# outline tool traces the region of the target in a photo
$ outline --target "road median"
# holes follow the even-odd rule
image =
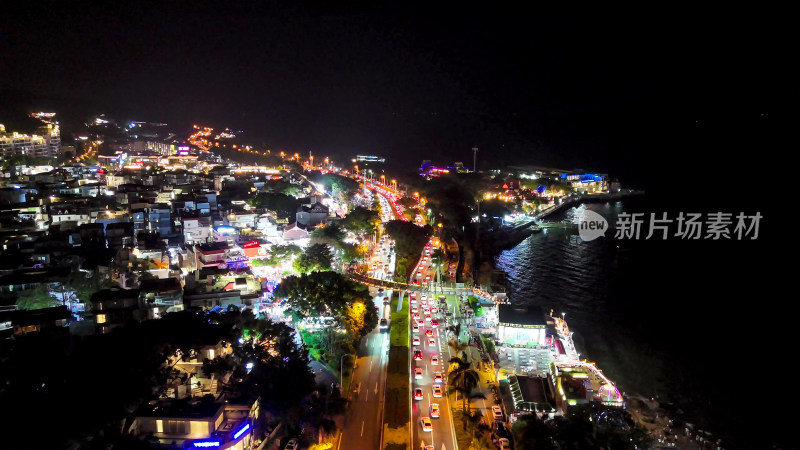
[[[396,311],[398,300],[397,296],[393,296],[391,307],[390,342],[387,370],[386,393],[384,410],[383,431],[383,445],[385,450],[404,450],[410,448],[410,377],[408,304],[404,304],[400,311]]]

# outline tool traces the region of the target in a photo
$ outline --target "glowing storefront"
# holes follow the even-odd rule
[[[504,304],[498,305],[498,341],[504,344],[512,346],[529,347],[541,347],[546,345],[546,338],[547,322],[544,314],[540,308],[534,306],[522,307],[514,305]]]

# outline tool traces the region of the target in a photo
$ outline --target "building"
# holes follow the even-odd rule
[[[248,450],[252,448],[253,423],[258,418],[258,401],[240,401],[234,400],[218,401],[202,399],[182,400],[164,399],[144,405],[134,413],[134,418],[126,432],[141,437],[152,435],[162,445],[171,448],[207,448],[241,450]]]
[[[197,268],[200,269],[204,267],[214,267],[224,269],[228,268],[227,261],[229,248],[227,242],[216,242],[205,244],[195,245],[195,249],[197,260]]]
[[[497,306],[498,308],[498,341],[509,346],[526,347],[544,347],[546,344],[547,329],[549,324],[541,308],[534,306],[521,307],[521,306],[506,304],[501,304]]]
[[[609,187],[608,184],[608,176],[605,174],[598,174],[584,173],[580,174],[572,173],[566,173],[561,175],[561,179],[570,184],[576,193],[592,193],[607,192]]]
[[[94,293],[91,298],[92,310],[95,320],[95,332],[99,334],[104,334],[110,332],[113,328],[121,326],[130,320],[137,320],[141,317],[136,313],[139,311],[139,289],[133,289],[129,290],[123,289],[106,289]]]
[[[55,157],[61,153],[61,147],[60,130],[58,125],[53,123],[48,123],[38,128],[36,134],[27,134],[19,133],[15,131],[7,132],[4,125],[0,124],[0,157],[7,158],[13,155],[24,155],[32,157],[46,157],[50,158]]]
[[[308,228],[313,228],[320,224],[324,225],[326,223],[329,213],[329,209],[325,206],[318,202],[317,202],[309,206],[301,206],[296,213],[296,222]]]
[[[59,306],[30,310],[23,310],[7,311],[4,315],[0,315],[0,332],[8,327],[10,321],[10,326],[13,330],[13,335],[21,335],[51,329],[61,329],[68,330],[67,327],[71,318],[71,314],[67,307],[63,306]]]
[[[180,282],[177,278],[170,277],[162,279],[148,279],[142,280],[139,289],[139,307],[142,311],[141,319],[152,319],[159,318],[164,314],[171,312],[178,312],[184,310],[183,297],[183,288]]]
[[[356,162],[359,163],[385,163],[386,159],[378,156],[370,155],[357,155],[356,158]]]
[[[301,224],[297,223],[293,223],[285,228],[282,235],[282,238],[285,242],[302,240],[309,238],[310,234]]]
[[[181,220],[184,238],[184,242],[188,244],[207,243],[212,236],[211,217],[183,217]]]

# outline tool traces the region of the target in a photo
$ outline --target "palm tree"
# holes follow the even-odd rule
[[[306,422],[312,427],[317,430],[318,436],[318,443],[322,442],[325,435],[330,435],[337,431],[338,427],[333,417],[344,413],[347,405],[347,400],[339,396],[329,392],[325,386],[319,385],[317,391],[306,400],[304,417]]]
[[[453,333],[455,340],[459,341],[462,326],[460,322],[457,322],[452,325],[449,326],[445,329],[449,332]]]
[[[445,253],[440,249],[437,248],[432,252],[431,257],[431,266],[436,268],[436,278],[437,282],[441,282],[441,265],[447,261]]]
[[[447,344],[455,358],[459,358],[459,354],[465,351],[469,346],[468,344],[462,343],[455,338],[448,340]],[[461,357],[459,361],[462,361]]]
[[[473,389],[477,387],[479,383],[480,377],[478,372],[471,368],[471,363],[466,359],[452,357],[449,362],[457,365],[452,368],[448,374],[448,382],[451,392],[455,392],[462,395],[462,400],[464,403],[464,409],[469,411],[469,401],[471,397]]]
[[[461,413],[461,418],[464,425],[464,429],[466,430],[468,424],[472,428],[477,428],[481,421],[483,417],[482,411],[469,412],[463,411]]]

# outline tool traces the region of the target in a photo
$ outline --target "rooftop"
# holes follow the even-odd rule
[[[505,304],[500,304],[498,307],[498,320],[500,324],[527,325],[546,326],[547,322],[544,314],[541,308],[537,306],[524,306]]]

